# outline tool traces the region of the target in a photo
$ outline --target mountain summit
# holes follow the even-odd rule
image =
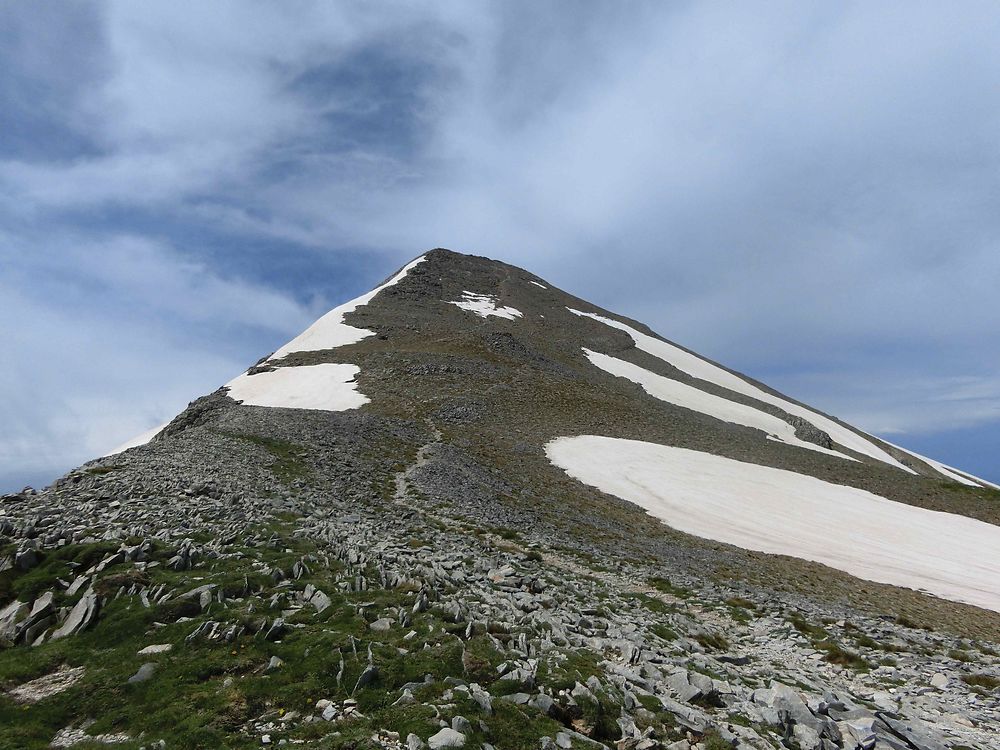
[[[288,743],[327,748],[671,748],[930,749],[1000,747],[997,640],[1000,636],[1000,487],[876,438],[657,335],[645,326],[571,296],[527,271],[496,261],[437,249],[414,259],[374,290],[329,312],[289,342],[167,423],[45,488],[3,497],[0,519],[0,748],[112,743],[128,747],[256,747]]]

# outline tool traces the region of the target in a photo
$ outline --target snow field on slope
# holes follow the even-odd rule
[[[545,446],[549,460],[577,480],[642,507],[653,516],[679,531],[748,549],[818,562],[867,580],[925,591],[940,597],[1000,612],[1000,527],[965,517],[901,504],[863,490],[830,483],[809,476],[685,449],[638,441],[589,435],[558,438]]]
[[[914,452],[902,447],[885,441],[890,445],[926,463],[952,480],[968,486],[976,487],[985,486],[1000,490],[1000,486],[971,475],[966,475],[959,470],[935,460]]]
[[[369,402],[368,398],[357,391],[355,379],[360,370],[357,366],[346,364],[322,364],[302,367],[286,367],[254,375],[242,374],[226,384],[231,398],[249,405],[338,411],[357,408]],[[376,333],[373,331],[352,327],[342,321],[345,315],[370,302],[378,293],[402,280],[412,268],[425,260],[425,255],[412,261],[385,283],[361,296],[332,309],[299,335],[280,348],[270,357],[271,361],[281,359],[292,352],[325,350],[356,343]],[[133,438],[106,455],[111,455],[148,443],[166,424]]]
[[[691,450],[633,440],[583,435],[555,439],[544,448],[550,461],[577,480],[639,506],[669,526],[686,533],[756,551],[815,561],[870,581],[926,591],[937,596],[1000,612],[1000,527],[973,519],[898,503],[863,490],[822,481],[813,477]]]
[[[625,378],[639,385],[650,395],[666,402],[702,413],[719,420],[760,430],[779,442],[854,461],[852,457],[801,439],[796,436],[794,427],[778,417],[749,406],[714,395],[676,380],[659,375],[626,361],[583,348],[584,352],[592,364],[613,375]]]
[[[642,333],[626,324],[598,315],[567,308],[573,314],[592,319],[623,331],[630,335],[638,348],[665,361],[680,370],[692,376],[778,407],[790,414],[801,417],[829,435],[836,442],[854,451],[892,465],[909,473],[916,473],[876,445],[860,435],[825,416],[760,389],[740,377],[678,347]]]
[[[448,303],[475,314],[485,319],[490,316],[495,316],[512,320],[522,317],[522,312],[512,307],[499,306],[495,297],[489,295],[463,291],[462,295],[463,299],[459,301],[452,301]]]
[[[358,366],[351,364],[324,363],[320,364],[280,368],[251,375],[243,374],[226,384],[231,398],[246,405],[334,411],[341,411],[358,408],[369,402],[369,398],[357,391],[355,379],[361,370]]]
[[[299,335],[280,348],[271,356],[272,360],[280,359],[293,352],[325,350],[356,343],[370,336],[375,335],[374,331],[354,327],[342,322],[345,315],[370,302],[379,292],[398,283],[414,267],[426,259],[423,255],[408,264],[387,282],[365,294],[335,308],[324,315]]]

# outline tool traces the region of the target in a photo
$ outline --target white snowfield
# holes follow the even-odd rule
[[[323,364],[283,367],[251,375],[244,373],[226,384],[231,398],[246,405],[332,411],[341,411],[358,408],[369,402],[369,398],[357,391],[355,379],[360,372],[360,368],[354,364],[321,363]]]
[[[528,282],[542,289],[549,289],[546,286],[538,282],[532,280]]]
[[[917,473],[862,436],[827,417],[756,387],[744,379],[674,345],[645,334],[621,322],[594,314],[567,308],[571,313],[592,319],[626,332],[630,335],[638,348],[661,359],[689,375],[770,404],[777,406],[788,413],[802,418],[825,432],[837,443],[847,448],[889,464],[910,473]]]
[[[802,440],[795,435],[795,428],[783,419],[750,406],[717,396],[676,380],[659,375],[629,362],[583,348],[584,352],[592,364],[613,375],[625,378],[641,386],[648,394],[666,402],[702,413],[719,420],[764,431],[767,436],[780,442],[849,460],[856,460],[848,455]]]
[[[928,510],[894,502],[863,490],[834,484],[785,470],[751,464],[696,451],[633,440],[587,435],[554,439],[545,448],[550,461],[581,482],[635,504],[673,528],[693,535],[765,553],[780,554],[818,562],[867,580],[923,591],[948,599],[1000,612],[1000,527],[958,515]]]
[[[512,320],[522,317],[522,312],[513,307],[499,306],[495,297],[489,295],[476,293],[468,291],[463,291],[462,300],[447,302],[484,318],[495,316]]]
[[[379,292],[398,283],[414,267],[425,260],[423,255],[408,264],[398,273],[384,284],[355,299],[338,306],[321,317],[302,333],[277,350],[270,359],[274,360],[282,358],[293,352],[325,350],[356,343],[370,336],[376,335],[374,331],[352,327],[343,322],[344,315],[354,311],[359,307],[368,304]]]
[[[889,441],[885,441],[890,445],[926,463],[952,480],[968,486],[978,487],[985,486],[1000,490],[1000,486],[980,478],[965,474],[959,470],[935,460],[888,442]]]

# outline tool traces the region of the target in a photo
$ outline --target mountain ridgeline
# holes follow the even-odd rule
[[[416,258],[374,290],[329,312],[301,334],[155,430],[39,489],[6,496],[0,501],[0,747],[252,748],[283,744],[322,748],[616,748],[621,750],[755,748],[906,750],[1000,747],[1000,490],[988,482],[880,440],[659,336],[645,326],[580,300],[527,271],[500,262],[438,249]]]

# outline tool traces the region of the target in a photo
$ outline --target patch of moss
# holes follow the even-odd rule
[[[291,484],[297,480],[303,480],[311,477],[311,471],[305,461],[306,450],[301,446],[284,440],[243,433],[219,432],[228,437],[243,440],[266,449],[275,459],[269,468],[278,480],[286,484]]]
[[[1000,679],[994,676],[981,673],[976,674],[964,675],[961,678],[963,682],[972,686],[980,687],[989,690],[994,690],[1000,686]]]
[[[691,597],[694,593],[689,589],[673,584],[670,580],[664,577],[653,577],[648,579],[648,583],[654,588],[664,593],[683,599]]]
[[[694,639],[703,647],[710,650],[723,651],[729,649],[729,642],[721,634],[709,632],[701,632],[694,635]]]
[[[839,644],[832,640],[814,640],[811,645],[818,650],[824,652],[824,660],[828,662],[849,668],[858,671],[866,671],[870,669],[870,665],[866,660],[856,653],[844,648]]]

